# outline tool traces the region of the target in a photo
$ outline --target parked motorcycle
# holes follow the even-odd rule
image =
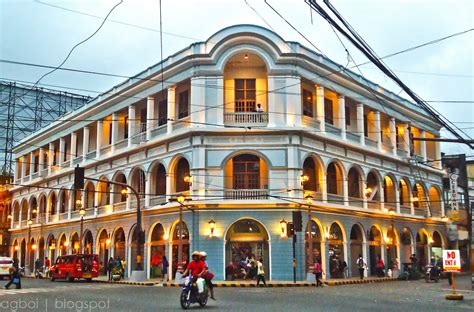
[[[188,309],[192,303],[199,303],[200,307],[204,307],[207,303],[209,295],[209,291],[204,280],[200,278],[196,283],[192,282],[193,278],[189,276],[185,278],[184,286],[181,293],[180,299],[181,307],[184,309]],[[199,288],[202,288],[202,292],[199,292]],[[196,285],[200,282],[200,286]]]
[[[50,277],[49,273],[49,268],[45,267],[46,268],[37,268],[35,272],[35,278],[43,279],[44,278],[46,279]]]
[[[425,267],[425,281],[428,283],[433,280],[437,283],[439,281],[441,274],[441,268],[434,266],[433,266],[430,265]]]
[[[23,266],[19,266],[19,273],[21,277],[24,277],[25,275],[25,267]]]

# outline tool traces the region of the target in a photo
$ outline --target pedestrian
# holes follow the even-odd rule
[[[162,257],[162,276],[165,282],[166,281],[168,280],[168,273],[169,263],[166,256],[164,254]]]
[[[47,258],[49,257],[45,257],[45,266],[48,271],[49,271],[49,269],[51,265],[50,259]]]
[[[341,266],[343,273],[344,278],[347,279],[348,277],[348,266],[346,261],[344,260],[341,261]]]
[[[9,288],[12,284],[16,285],[16,289],[21,289],[21,278],[19,270],[18,259],[15,258],[14,261],[13,265],[10,269],[10,280],[4,287],[5,289],[9,289]]]
[[[113,276],[112,272],[114,268],[115,264],[113,257],[110,257],[108,261],[107,266],[108,280],[111,281]]]
[[[265,274],[264,269],[263,262],[262,258],[259,258],[257,262],[257,288],[259,285],[260,281],[262,281],[265,288],[267,285],[265,279]]]
[[[316,282],[316,287],[320,287],[319,286],[323,287],[323,284],[321,280],[323,272],[321,264],[319,259],[317,259],[315,264],[314,267],[314,271]]]
[[[37,258],[34,264],[34,272],[35,278],[40,278],[41,263],[40,262],[39,258]]]
[[[361,254],[359,254],[359,256],[356,262],[357,264],[360,276],[360,279],[363,280],[365,270],[367,266],[367,265]]]
[[[384,277],[385,275],[385,271],[384,273],[385,266],[383,261],[380,255],[378,256],[378,260],[379,258],[377,266],[378,272],[378,277]]]

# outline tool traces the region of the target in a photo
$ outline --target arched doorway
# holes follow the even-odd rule
[[[352,276],[358,276],[359,274],[357,261],[360,254],[365,260],[364,254],[364,250],[363,246],[364,240],[364,233],[362,228],[358,223],[352,226],[350,234],[350,243],[351,265],[351,272]]]
[[[125,236],[124,230],[120,227],[121,228],[116,229],[114,235],[114,239],[113,244],[114,248],[113,252],[115,259],[119,258],[120,260],[125,259],[125,250],[126,245]]]
[[[100,180],[101,181],[97,183],[98,201],[98,206],[104,206],[109,204],[110,202],[110,186],[109,181],[107,177],[101,177]]]
[[[428,237],[425,231],[424,230],[420,230],[417,234],[416,239],[416,254],[420,271],[422,271],[423,267],[428,263]]]
[[[307,181],[303,181],[303,188],[305,192],[311,194],[311,192],[317,193],[312,197],[318,197],[316,194],[321,194],[322,177],[324,175],[322,167],[320,163],[316,158],[316,161],[313,157],[309,157],[304,160],[303,166],[303,176],[307,177]]]
[[[150,265],[150,277],[153,278],[162,277],[161,271],[162,269],[162,258],[165,254],[165,248],[164,229],[162,225],[159,223],[154,226],[151,234],[150,243],[150,257],[149,261]]]
[[[33,238],[32,237],[29,243],[29,257],[28,262],[29,268],[29,272],[34,272],[35,253],[35,249],[31,246],[34,246],[36,243],[35,239]]]
[[[79,248],[80,240],[79,236],[77,232],[75,232],[71,237],[70,241],[71,249],[71,253],[74,254],[80,253]]]
[[[51,263],[52,265],[55,261],[56,257],[56,241],[54,237],[54,235],[50,234],[52,235],[49,235],[47,240],[47,244],[46,249],[47,247],[47,253],[49,257]]]
[[[137,167],[135,167],[132,171],[130,175],[130,182],[132,187],[137,191],[140,198],[144,198],[145,196],[145,191],[146,177],[144,172],[141,168]]]
[[[137,268],[137,248],[138,240],[137,229],[136,225],[134,225],[131,230],[129,234],[130,244],[129,243],[130,252],[130,256],[129,261],[131,270],[143,270],[143,265],[144,245],[141,246],[141,250],[142,260],[139,266]]]
[[[412,237],[410,232],[408,228],[403,228],[400,241],[401,243],[401,250],[403,257],[401,260],[402,264],[406,264],[411,263],[410,258],[412,254]]]
[[[62,234],[59,239],[59,256],[62,256],[67,254],[68,243],[65,234]]]
[[[101,273],[105,275],[107,274],[106,270],[105,269],[107,266],[109,255],[109,249],[110,241],[106,231],[105,229],[101,231],[100,232],[98,239],[98,248],[99,260],[99,264],[101,263],[103,264],[99,266],[104,268]]]
[[[312,219],[307,225],[305,234],[305,238],[306,272],[313,272],[314,264],[317,261],[322,262],[321,255],[321,232],[319,227],[317,223]]]
[[[328,240],[329,250],[329,262],[330,278],[339,278],[343,277],[343,272],[344,250],[344,237],[342,229],[338,223],[334,222],[331,226],[329,230],[329,236]]]
[[[387,255],[387,264],[386,262],[387,267],[393,270],[398,269],[400,264],[398,258],[399,258],[398,251],[398,246],[399,244],[398,239],[398,235],[396,229],[392,226],[390,226],[387,231],[387,239],[386,243]]]
[[[190,257],[189,246],[189,233],[188,228],[185,222],[182,222],[182,230],[180,230],[180,225],[178,222],[174,227],[172,239],[172,273],[174,279],[178,266],[178,255],[179,241],[179,237],[181,234],[182,242],[182,265],[184,269],[187,264]]]
[[[42,236],[39,240],[38,249],[38,257],[40,261],[41,266],[44,266],[45,250],[45,242],[43,237]]]
[[[26,241],[24,238],[21,242],[20,247],[20,266],[25,266],[26,254]]]
[[[439,232],[435,230],[432,236],[431,253],[431,257],[435,257],[435,259],[440,258],[442,258],[443,243],[442,238]]]
[[[83,254],[92,254],[93,252],[93,237],[91,231],[87,230],[86,229],[84,236]]]
[[[237,221],[229,227],[225,238],[226,242],[225,249],[225,265],[227,266],[230,262],[234,263],[238,270],[240,270],[239,265],[242,259],[250,258],[255,255],[255,259],[263,258],[266,279],[270,276],[269,255],[269,236],[264,226],[258,221],[251,219],[242,219]],[[231,276],[226,276],[227,278]]]
[[[378,261],[382,256],[382,234],[380,230],[375,226],[372,226],[369,233],[369,251],[370,271],[371,275],[376,275],[377,273],[376,269]]]
[[[18,251],[19,249],[18,242],[16,239],[13,244],[13,249],[12,253],[13,255],[13,259],[18,259]]]

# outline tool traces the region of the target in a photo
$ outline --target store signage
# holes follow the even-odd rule
[[[446,272],[460,272],[461,270],[461,261],[460,254],[459,250],[443,250],[443,270]]]
[[[450,175],[449,173],[450,190],[451,208],[454,212],[459,210],[459,205],[458,186],[458,181],[457,181],[459,177],[457,174],[452,173]]]

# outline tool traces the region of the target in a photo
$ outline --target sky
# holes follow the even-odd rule
[[[91,35],[99,26],[109,10],[121,0],[0,0],[0,59],[54,66],[61,63],[74,45]],[[474,28],[474,0],[332,0],[331,2],[380,57],[385,55],[456,33]],[[464,103],[430,102],[433,107],[474,139],[474,30],[465,34],[386,59],[385,63],[414,91],[426,101],[469,101]],[[108,20],[95,36],[75,49],[63,67],[131,76],[160,61],[160,13],[159,0],[124,0],[110,15]],[[255,24],[272,29],[287,41],[297,41],[308,47],[312,46],[274,12],[263,0],[204,0],[200,1],[162,0],[163,58],[189,46],[193,42],[204,41],[222,28],[237,24]],[[330,26],[302,0],[266,0],[275,9],[328,57],[343,66],[348,63],[347,53]],[[69,91],[94,96],[109,89],[124,79],[62,71],[57,71],[41,80],[43,86],[53,85],[56,90],[62,87],[89,90],[84,91],[65,89]],[[0,63],[0,78],[32,83],[36,82],[48,69]],[[374,66],[370,65],[359,66],[363,76],[402,96],[407,97],[401,90]],[[442,152],[474,154],[472,150],[461,144],[443,143]],[[351,44],[342,40],[356,64],[368,61]],[[444,130],[441,136],[450,137]],[[349,67],[355,65],[351,60]]]

